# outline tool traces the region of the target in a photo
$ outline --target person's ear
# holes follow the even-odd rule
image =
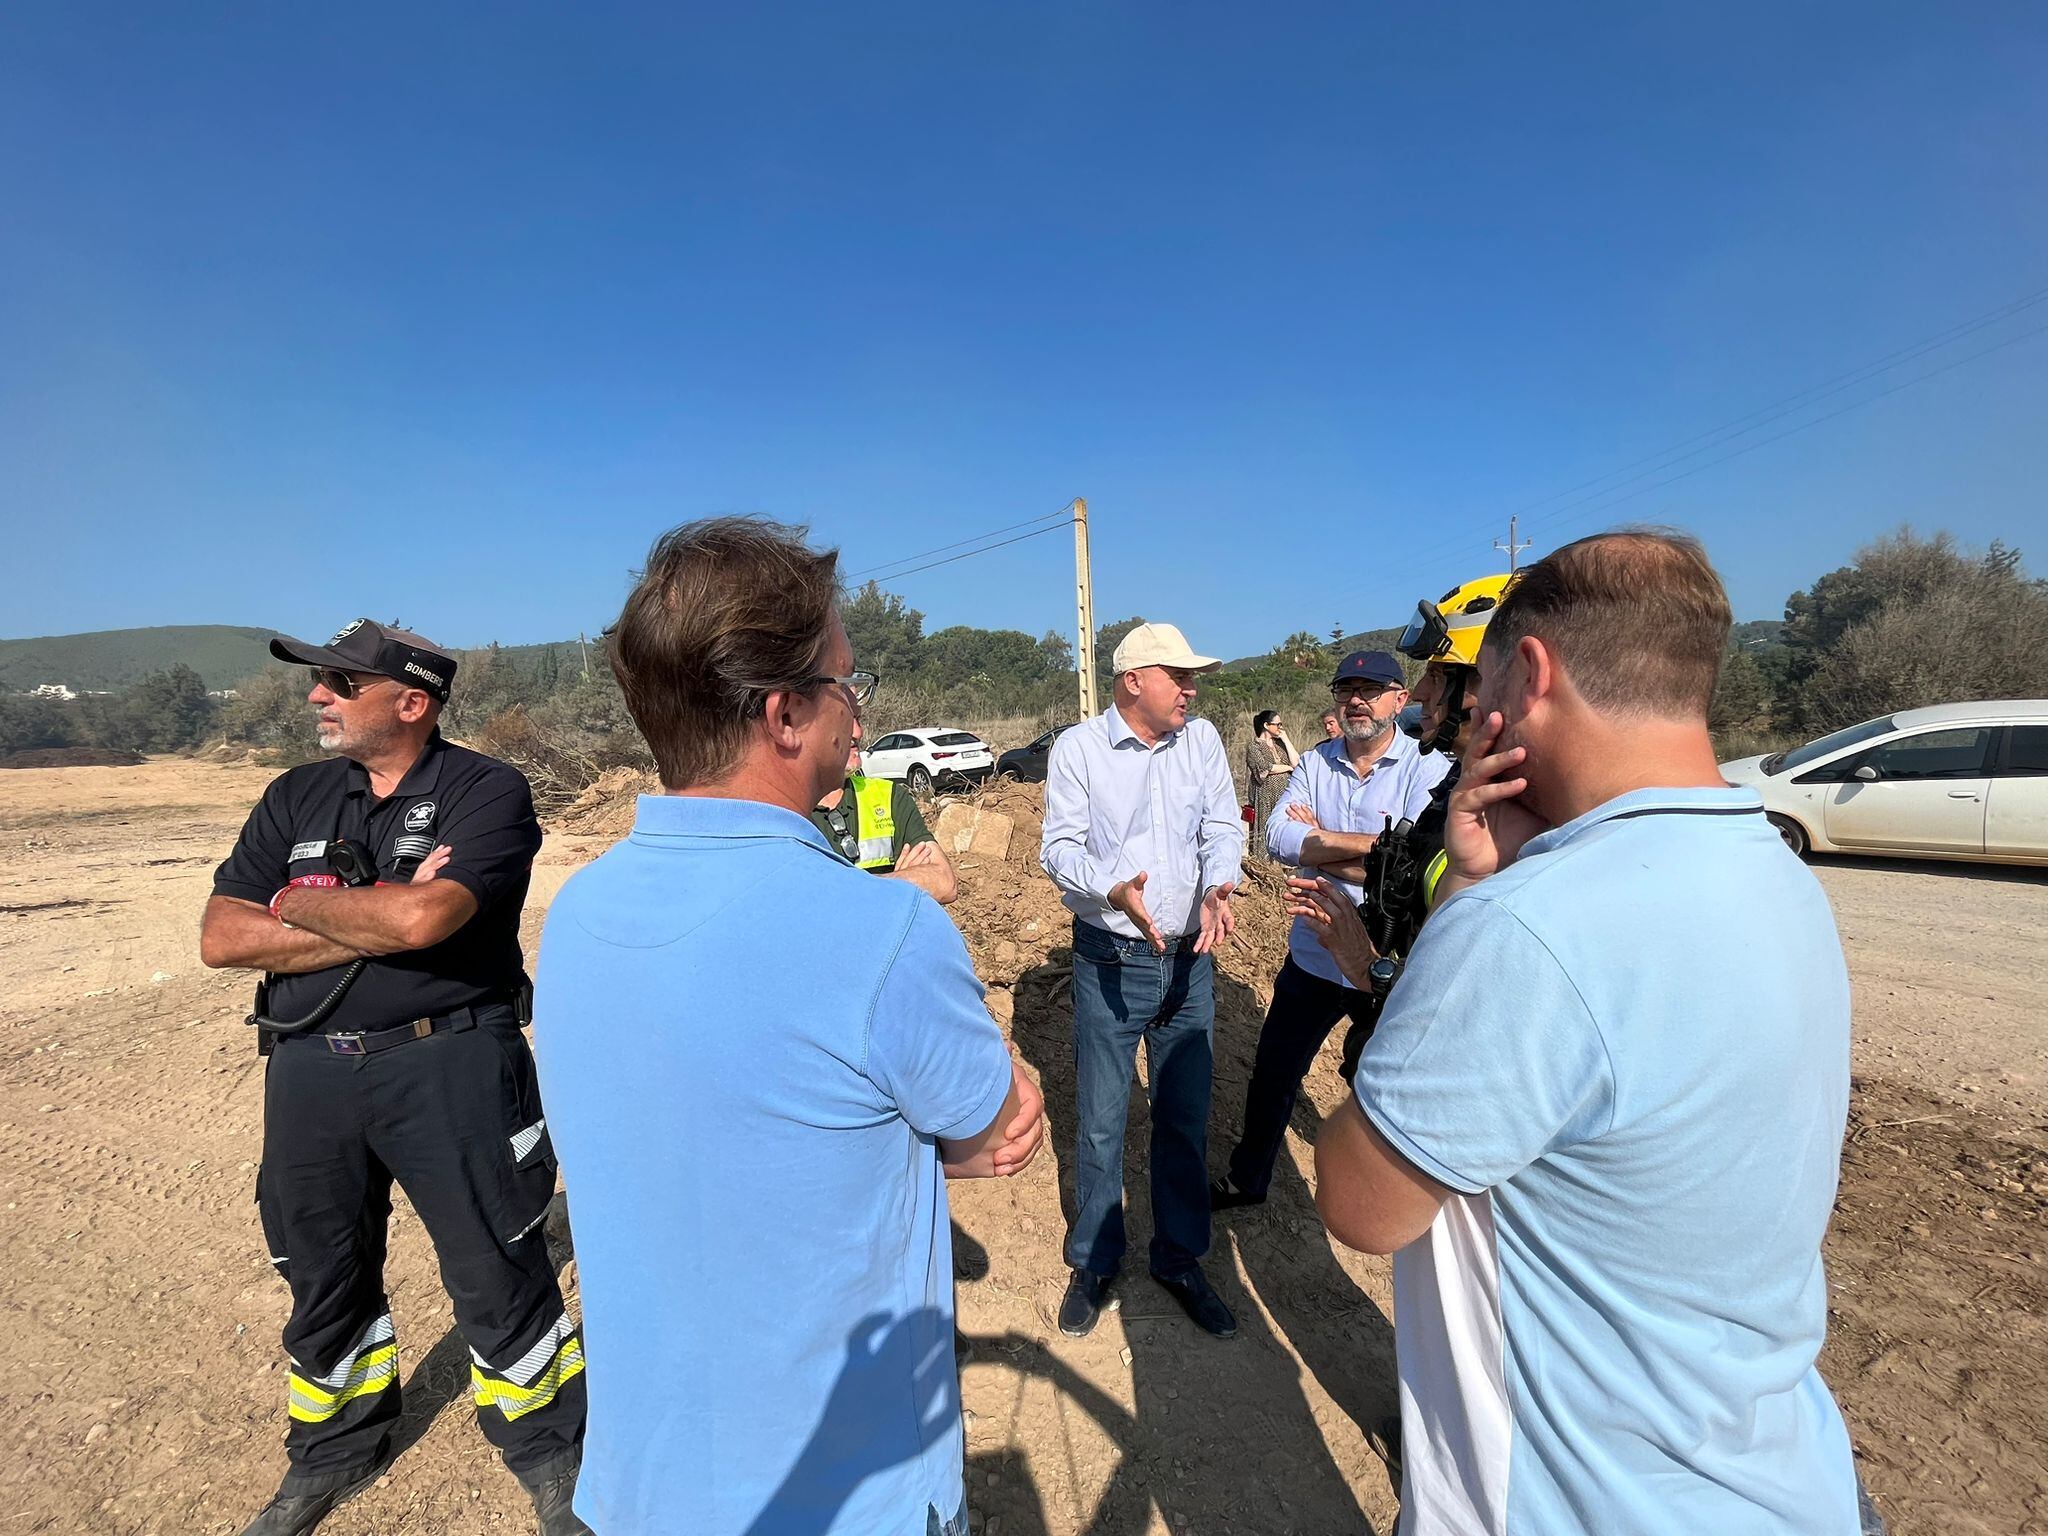
[[[434,703],[430,695],[423,690],[409,688],[402,690],[397,705],[396,714],[399,721],[408,725],[416,723],[426,718]]]
[[[1530,707],[1540,701],[1555,702],[1564,681],[1556,653],[1545,642],[1534,636],[1524,636],[1517,641],[1515,656],[1515,674],[1512,680],[1522,715],[1526,715]]]
[[[765,697],[761,721],[770,741],[780,750],[793,753],[800,748],[807,727],[816,714],[816,699],[800,690],[774,690]]]

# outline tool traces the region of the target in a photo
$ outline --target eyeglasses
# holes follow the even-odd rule
[[[844,676],[820,675],[806,679],[800,686],[806,688],[825,683],[837,684],[847,689],[856,708],[864,707],[873,697],[879,683],[878,675],[869,671],[857,670]]]
[[[353,700],[363,691],[378,684],[398,680],[382,676],[374,676],[361,680],[346,671],[325,667],[311,667],[310,671],[315,683],[342,700]]]
[[[1367,680],[1351,680],[1331,685],[1330,691],[1334,698],[1341,702],[1354,697],[1362,697],[1369,700],[1394,690],[1397,685]]]
[[[840,807],[834,807],[825,813],[829,824],[837,838],[844,854],[850,861],[857,858],[859,850],[858,838],[848,824]]]

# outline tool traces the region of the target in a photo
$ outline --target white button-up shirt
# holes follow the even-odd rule
[[[1307,804],[1323,831],[1371,835],[1384,831],[1389,814],[1395,822],[1420,816],[1434,788],[1449,770],[1450,762],[1442,753],[1423,754],[1416,741],[1397,728],[1363,777],[1353,765],[1342,740],[1324,740],[1300,758],[1267,822],[1267,848],[1272,857],[1285,864],[1298,864],[1309,828],[1285,814],[1290,805]],[[1290,954],[1299,967],[1322,979],[1350,986],[1308,922],[1297,918],[1290,933]],[[1363,899],[1363,886],[1332,878],[1354,905]]]
[[[1110,887],[1143,871],[1148,877],[1141,895],[1162,937],[1199,932],[1201,899],[1208,890],[1238,881],[1244,845],[1244,825],[1223,743],[1213,723],[1196,717],[1148,748],[1113,707],[1059,735],[1048,761],[1041,863],[1061,892],[1063,904],[1083,920],[1125,937],[1138,937],[1134,924],[1106,901]]]

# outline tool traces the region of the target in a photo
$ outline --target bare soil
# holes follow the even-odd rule
[[[0,780],[0,1165],[5,1165],[7,1330],[0,1344],[0,1532],[236,1532],[281,1475],[283,1289],[264,1258],[252,1198],[260,1119],[260,1069],[245,1025],[248,980],[197,966],[196,927],[212,872],[271,773],[249,764],[154,760],[140,767],[24,769]],[[1072,1099],[1067,922],[1036,864],[1037,791],[1004,787],[984,799],[1019,820],[1008,859],[964,859],[958,916],[998,1017],[1042,1079],[1053,1124],[1048,1154],[1017,1180],[954,1190],[971,1502],[978,1528],[995,1534],[1391,1531],[1395,1504],[1362,1432],[1395,1403],[1387,1265],[1333,1248],[1315,1218],[1308,1182],[1315,1122],[1341,1096],[1332,1047],[1311,1075],[1272,1202],[1220,1222],[1211,1272],[1239,1310],[1241,1337],[1227,1344],[1200,1337],[1141,1274],[1120,1286],[1120,1308],[1086,1341],[1056,1332]],[[1837,908],[1857,992],[1856,1095],[1829,1258],[1835,1312],[1824,1366],[1849,1418],[1867,1481],[1900,1534],[2048,1532],[2048,1221],[2048,883],[2040,874],[1951,866],[1839,862],[1818,867]],[[406,1363],[406,1451],[393,1473],[322,1527],[335,1533],[532,1530],[530,1506],[471,1425],[464,1358],[423,1232],[401,1204],[387,1273]],[[1232,1136],[1286,926],[1267,876],[1255,874],[1218,980],[1216,1155]],[[528,935],[565,876],[623,830],[617,804],[590,804],[552,833],[537,866]],[[1146,1231],[1144,1097],[1135,1096],[1129,1149],[1133,1235]],[[574,1293],[567,1228],[558,1218],[549,1235]]]

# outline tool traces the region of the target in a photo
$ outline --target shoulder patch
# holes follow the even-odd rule
[[[436,812],[435,803],[430,800],[415,804],[406,810],[403,826],[409,832],[422,832],[432,827]]]

